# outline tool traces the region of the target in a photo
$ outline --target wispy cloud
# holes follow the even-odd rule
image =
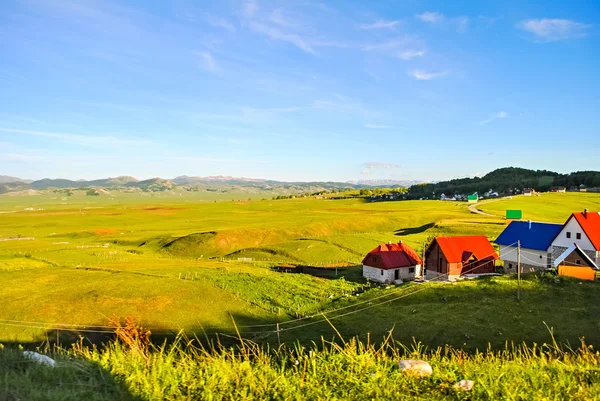
[[[56,139],[61,141],[75,144],[83,146],[101,147],[120,146],[135,146],[150,145],[154,142],[143,139],[137,139],[121,138],[109,135],[105,136],[99,136],[64,133],[30,130],[7,128],[0,128],[0,132],[4,132],[18,134]]]
[[[492,115],[487,119],[480,122],[481,125],[484,125],[489,123],[495,120],[500,119],[504,119],[509,117],[507,116],[509,116],[507,112],[502,111]]]
[[[25,162],[30,162],[43,160],[44,158],[40,156],[34,155],[21,154],[13,153],[0,153],[0,157],[1,159],[6,161]]]
[[[257,33],[263,34],[271,39],[286,42],[294,45],[299,48],[308,53],[315,54],[315,52],[311,45],[309,41],[297,34],[285,32],[275,27],[256,21],[251,21],[249,25],[250,29]]]
[[[357,113],[364,115],[372,115],[377,113],[370,110],[358,100],[349,98],[339,94],[334,94],[332,98],[315,100],[312,105],[312,109],[324,110],[336,112]]]
[[[284,9],[278,8],[272,12],[269,16],[269,20],[274,23],[280,26],[285,27],[293,27],[297,25],[287,13]]]
[[[409,72],[409,75],[418,80],[430,80],[443,77],[449,74],[445,71],[439,72],[428,72],[421,70],[413,70]]]
[[[386,170],[402,168],[400,164],[387,163],[383,162],[367,162],[362,165],[362,169],[361,174],[365,175],[373,173],[379,170]]]
[[[207,71],[212,72],[218,72],[219,68],[214,58],[210,52],[204,51],[199,51],[201,52],[196,52],[200,59],[201,66]]]
[[[590,25],[566,19],[545,19],[531,19],[521,21],[518,25],[519,28],[533,34],[536,39],[543,41],[554,41],[575,38],[585,37],[588,33]]]
[[[245,0],[242,7],[242,11],[243,15],[250,18],[254,16],[256,13],[258,9],[258,4],[256,0]]]
[[[419,37],[408,35],[405,36],[389,40],[385,42],[373,44],[369,44],[362,47],[362,50],[368,52],[375,52],[398,58],[404,60],[410,60],[417,57],[423,56],[426,52],[424,48],[423,42]]]
[[[229,21],[223,18],[212,16],[211,16],[207,18],[208,25],[209,23],[211,26],[225,29],[231,32],[236,32],[237,30],[235,26]]]
[[[381,19],[369,24],[363,24],[359,25],[359,28],[363,30],[368,30],[389,29],[394,29],[397,25],[401,23],[401,21],[399,20],[383,20]]]
[[[469,22],[469,18],[465,16],[451,17],[447,17],[446,15],[436,12],[423,12],[425,13],[415,15],[417,18],[422,21],[427,23],[434,24],[446,27],[451,27],[458,32],[462,32],[466,31]]]
[[[442,14],[435,12],[425,12],[417,15],[417,19],[418,18],[422,21],[432,23],[437,23],[445,21],[446,17]]]
[[[393,128],[391,126],[378,124],[366,123],[368,124],[364,124],[364,127],[368,129],[389,129]]]

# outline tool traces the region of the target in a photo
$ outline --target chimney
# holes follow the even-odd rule
[[[532,221],[530,220],[528,220],[529,229],[533,228],[532,227]]]
[[[586,219],[587,217],[588,209],[586,208],[585,210],[584,208],[583,215]]]

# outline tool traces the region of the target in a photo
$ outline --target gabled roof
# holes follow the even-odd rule
[[[487,238],[484,236],[454,236],[452,237],[436,237],[434,241],[438,243],[444,255],[449,263],[463,263],[467,261],[473,256],[478,260],[494,259],[498,259],[497,255]]]
[[[584,212],[573,213],[572,215],[577,221],[597,251],[600,251],[600,212],[591,212],[588,211]]]
[[[390,269],[406,267],[411,267],[422,264],[422,260],[414,249],[402,242],[395,244],[386,244],[380,245],[367,254],[362,263],[364,265],[370,266],[382,269]]]
[[[559,224],[521,221],[512,221],[498,237],[494,242],[499,245],[510,246],[517,246],[517,241],[521,241],[521,248],[546,251],[550,246],[552,242],[562,229],[563,225]]]
[[[557,267],[570,255],[575,252],[584,260],[595,270],[600,270],[594,261],[575,243],[574,243],[566,250],[554,261],[553,266]]]

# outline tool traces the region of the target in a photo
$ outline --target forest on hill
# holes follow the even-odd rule
[[[443,194],[450,196],[461,194],[471,194],[476,192],[482,194],[490,190],[503,194],[521,193],[524,188],[532,188],[538,191],[547,191],[556,186],[563,186],[569,189],[578,188],[582,185],[589,188],[600,187],[600,171],[582,171],[565,174],[544,170],[534,170],[512,167],[508,167],[495,170],[481,177],[465,178],[456,179],[434,183],[417,184],[410,187],[408,193],[409,198],[419,198]]]

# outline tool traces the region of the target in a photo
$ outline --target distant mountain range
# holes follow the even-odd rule
[[[4,184],[9,183],[16,182],[31,183],[32,181],[33,180],[28,180],[22,179],[15,177],[8,176],[4,175],[0,175],[0,184]]]
[[[508,194],[512,188],[519,189],[530,187],[539,190],[547,190],[552,186],[564,186],[569,188],[581,185],[592,187],[600,187],[600,172],[594,171],[575,172],[568,174],[560,174],[555,172],[508,167],[495,170],[482,177],[467,178],[438,182],[426,182],[411,180],[361,180],[354,182],[285,182],[272,180],[225,176],[210,176],[206,177],[190,176],[180,176],[170,179],[154,178],[140,181],[133,177],[127,176],[94,180],[43,179],[35,181],[26,180],[8,176],[0,176],[0,193],[28,190],[92,188],[122,188],[152,192],[176,189],[187,190],[232,191],[237,190],[250,192],[269,191],[279,194],[313,193],[325,190],[356,189],[379,187],[408,187],[410,197],[428,197],[434,194],[447,194],[481,192],[491,189]]]
[[[133,177],[127,176],[94,180],[85,180],[53,179],[47,178],[34,181],[23,180],[16,177],[1,176],[0,193],[28,190],[61,189],[72,189],[96,187],[109,189],[114,188],[137,188],[143,191],[163,191],[180,187],[185,189],[198,188],[226,191],[238,189],[257,190],[290,193],[317,192],[325,190],[354,189],[365,188],[379,185],[392,186],[404,186],[402,182],[388,181],[384,184],[373,181],[371,185],[367,182],[361,183],[323,182],[285,182],[273,180],[226,176],[210,176],[206,177],[188,176],[180,176],[170,179],[154,178],[140,181]]]

